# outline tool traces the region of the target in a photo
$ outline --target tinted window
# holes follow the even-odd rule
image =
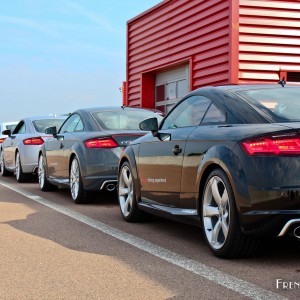
[[[223,124],[226,122],[226,118],[224,113],[213,104],[211,104],[211,105],[207,111],[201,123],[202,124]]]
[[[32,122],[36,131],[42,133],[44,133],[46,128],[56,126],[57,130],[58,130],[64,121],[64,119],[43,119],[39,120],[36,120]]]
[[[195,126],[199,125],[205,113],[211,102],[208,98],[201,96],[191,96],[183,101],[177,106],[175,108],[166,118],[162,126],[162,129],[174,128],[191,126]]]
[[[84,129],[83,123],[81,119],[80,119],[76,126],[75,131],[83,131]]]
[[[25,125],[24,121],[20,121],[17,125],[13,132],[13,134],[16,134],[25,133],[26,128]]]
[[[18,131],[17,133],[20,134],[22,134],[26,132],[26,129],[25,122]]]
[[[76,127],[81,120],[79,115],[77,114],[72,114],[63,125],[59,131],[59,133],[67,133],[74,132]]]
[[[15,128],[16,128],[16,124],[10,124],[12,125],[8,125],[4,126],[7,128],[5,129],[9,129],[12,133]],[[4,128],[3,130],[5,130]]]
[[[100,111],[92,113],[92,114],[98,123],[103,129],[118,130],[126,130],[130,129],[135,130],[139,130],[139,123],[144,120],[148,118],[156,117],[160,123],[162,116],[151,111],[142,110],[136,109],[138,110],[128,110],[124,109],[124,110]]]
[[[259,89],[251,90],[240,92],[238,94],[248,99],[248,100],[271,118],[278,122],[300,121],[300,88],[293,87],[291,88],[283,88],[279,88],[271,89]]]

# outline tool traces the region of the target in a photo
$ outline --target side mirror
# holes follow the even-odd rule
[[[7,135],[7,136],[11,137],[11,130],[7,129],[2,132],[3,135]]]
[[[146,119],[139,124],[139,128],[142,130],[146,131],[157,132],[158,130],[158,121],[156,117],[152,117],[154,118],[150,118]]]
[[[49,127],[45,129],[45,133],[48,134],[52,134],[55,138],[57,135],[57,130],[56,126],[51,126],[53,127]]]

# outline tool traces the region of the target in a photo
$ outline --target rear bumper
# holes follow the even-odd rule
[[[283,236],[288,232],[292,230],[294,230],[292,229],[298,226],[300,226],[300,218],[297,219],[293,219],[288,221],[284,226],[280,232],[278,236]]]
[[[292,233],[297,226],[300,226],[300,210],[267,210],[259,211],[255,210],[242,214],[242,220],[243,228],[245,233],[258,235],[275,237],[279,236],[283,236]]]
[[[296,224],[290,220],[300,220],[300,169],[299,156],[247,156],[238,144],[234,149],[236,155],[230,160],[229,166],[229,174],[231,174],[231,181],[234,191],[237,207],[240,217],[240,223],[245,233],[263,235],[276,237],[288,234]]]
[[[114,185],[116,189],[117,181],[117,175],[112,175],[110,176],[104,176],[90,177],[86,177],[81,180],[83,180],[83,184],[86,190],[95,190],[93,191],[101,190],[111,189],[112,192],[114,189],[107,185]]]
[[[38,167],[37,163],[33,163],[23,164],[22,162],[22,171],[25,173],[35,173],[37,171],[37,167]]]
[[[19,149],[20,157],[21,157],[22,171],[25,173],[33,173],[37,167],[38,165],[38,155],[40,147],[39,145],[30,146],[32,145],[28,146],[25,146],[21,149]]]
[[[295,228],[294,222],[289,222],[292,220],[296,220],[300,219],[300,185],[279,185],[277,182],[276,185],[268,186],[249,186],[245,185],[244,188],[248,187],[244,193],[245,197],[238,203],[243,203],[243,205],[239,207],[241,224],[245,233],[255,234],[267,236],[282,236],[287,234]],[[237,198],[240,199],[241,195]],[[281,230],[285,227],[284,231]],[[291,224],[287,226],[286,224]]]

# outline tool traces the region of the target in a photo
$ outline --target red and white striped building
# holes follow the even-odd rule
[[[300,1],[291,0],[165,0],[157,5],[132,19],[127,22],[127,49],[126,88],[124,87],[123,104],[136,107],[155,108],[166,111],[184,95],[188,92],[202,86],[226,84],[251,83],[275,83],[284,76],[287,82],[300,82]]]

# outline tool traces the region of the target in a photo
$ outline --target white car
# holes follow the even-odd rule
[[[7,136],[8,135],[3,135],[2,132],[9,129],[12,132],[15,128],[18,123],[17,121],[12,121],[14,122],[4,122],[0,123],[0,156],[1,158],[2,144]],[[0,172],[1,170],[1,164],[0,166]]]
[[[13,122],[6,122],[0,123],[0,147],[1,149],[1,145],[7,136],[8,135],[3,135],[2,133],[3,131],[8,129],[12,131],[11,132],[13,131],[18,123],[19,122],[15,121]]]
[[[9,176],[16,172],[16,178],[18,182],[25,182],[29,180],[32,174],[36,172],[38,164],[38,154],[40,147],[48,138],[53,136],[45,133],[45,129],[49,127],[56,126],[58,130],[66,118],[66,116],[40,116],[38,117],[31,117],[22,119],[17,125],[13,131],[9,129],[3,131],[3,134],[7,135],[2,144],[2,149],[0,159],[0,167],[2,176]]]

